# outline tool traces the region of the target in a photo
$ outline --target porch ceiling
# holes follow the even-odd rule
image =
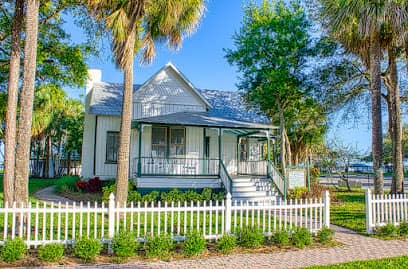
[[[231,132],[238,135],[243,136],[250,134],[258,133],[262,130],[267,130],[278,129],[277,127],[269,124],[239,121],[231,119],[220,117],[216,117],[211,115],[207,112],[178,112],[175,113],[133,120],[132,124],[132,128],[136,128],[140,124],[151,124],[174,125],[191,126],[213,128],[219,128],[228,129],[227,132]]]

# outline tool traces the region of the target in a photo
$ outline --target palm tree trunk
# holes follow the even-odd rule
[[[397,68],[395,48],[391,45],[388,49],[389,65],[389,70],[388,74],[390,83],[389,91],[392,92],[390,102],[392,109],[391,123],[392,127],[392,132],[391,136],[392,144],[392,161],[393,165],[392,188],[392,193],[403,193],[403,176],[404,178],[403,170],[402,147],[402,125],[401,112],[400,95],[400,91],[398,83],[398,73]]]
[[[124,70],[124,83],[123,102],[121,118],[121,123],[119,144],[118,153],[117,171],[116,188],[116,201],[123,205],[127,200],[128,190],[129,168],[129,152],[130,148],[131,126],[133,98],[133,65],[134,57],[133,52]],[[129,37],[129,42],[128,46],[133,49],[136,37],[134,31],[132,31]]]
[[[17,101],[18,103],[18,86],[20,70],[20,45],[22,28],[24,0],[16,0],[13,18],[11,51],[9,72],[8,97],[6,115],[5,142],[4,171],[3,181],[4,195],[4,201],[12,204],[14,197],[14,175],[15,167],[16,133]]]
[[[380,65],[381,57],[381,51],[379,37],[378,33],[373,33],[370,38],[370,47],[369,51],[370,61],[370,81],[372,122],[372,154],[373,160],[374,180],[375,194],[383,194],[383,188],[384,180],[383,182],[382,163],[382,132],[381,97],[381,69]]]
[[[34,94],[37,50],[38,22],[39,4],[39,0],[27,0],[26,19],[26,36],[24,48],[24,70],[23,75],[24,77],[20,100],[20,109],[18,127],[17,145],[16,156],[15,185],[14,200],[18,202],[28,202],[28,187],[29,165],[32,118]]]

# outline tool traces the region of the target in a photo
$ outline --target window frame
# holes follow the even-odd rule
[[[153,158],[153,147],[164,147],[164,153],[165,151],[164,158],[166,158],[168,149],[168,142],[167,144],[168,134],[167,127],[163,126],[152,126],[151,139],[151,155]],[[164,140],[164,144],[154,144],[153,141],[153,136],[154,132],[152,131],[155,129],[164,129],[164,136],[165,134]],[[155,156],[155,158],[162,158],[164,157],[159,156]]]
[[[171,154],[171,150],[172,146],[175,146],[176,148],[180,146],[183,147],[183,152],[182,156],[186,157],[186,128],[181,126],[176,126],[178,127],[173,126],[175,127],[168,127],[169,136],[168,145],[168,156],[169,158],[173,157],[178,158],[179,155],[173,155]],[[172,137],[172,129],[174,129],[183,130],[183,134],[184,140],[182,144],[176,143],[172,143],[171,139]]]
[[[172,155],[171,152],[171,147],[174,146],[182,146],[183,148],[183,155],[181,156],[185,157],[186,155],[186,146],[187,142],[186,129],[184,126],[152,126],[151,139],[151,157],[153,157],[153,147],[158,147],[156,146],[164,147],[165,149],[165,154],[164,158],[179,158],[180,155]],[[165,129],[165,144],[154,144],[153,142],[153,138],[154,128],[161,128]],[[183,130],[184,138],[184,142],[181,144],[175,144],[171,143],[171,130],[174,129],[181,129]],[[163,157],[156,156],[156,158],[163,158]]]
[[[106,134],[106,139],[105,158],[105,163],[108,164],[117,164],[118,154],[119,147],[120,133],[119,131],[107,131]],[[110,159],[108,159],[108,152],[111,148],[115,149],[114,148],[116,145],[116,160]],[[115,135],[116,137],[115,145],[113,145],[114,146],[108,144],[108,140],[110,136],[111,135]]]

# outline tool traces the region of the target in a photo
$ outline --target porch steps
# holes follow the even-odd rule
[[[233,200],[242,201],[252,201],[271,200],[276,200],[278,195],[274,188],[270,183],[268,178],[253,176],[237,176],[232,178],[233,183],[232,196]]]

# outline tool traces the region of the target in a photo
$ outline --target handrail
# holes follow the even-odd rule
[[[220,162],[219,176],[227,192],[228,193],[232,193],[232,185],[233,183],[231,178],[222,160],[218,161]]]
[[[284,200],[286,200],[287,188],[287,181],[285,177],[281,174],[272,162],[273,161],[268,161],[269,169],[268,177],[271,178],[271,179],[273,183],[276,187],[280,193],[283,197]]]
[[[218,176],[219,172],[219,163],[218,159],[193,158],[183,157],[171,157],[167,158],[163,157],[140,157],[136,158],[138,165],[136,169],[138,176]]]
[[[267,160],[250,160],[246,161],[240,161],[239,163],[238,170],[238,174],[249,175],[253,175],[266,176],[267,174],[267,164],[268,166]]]

